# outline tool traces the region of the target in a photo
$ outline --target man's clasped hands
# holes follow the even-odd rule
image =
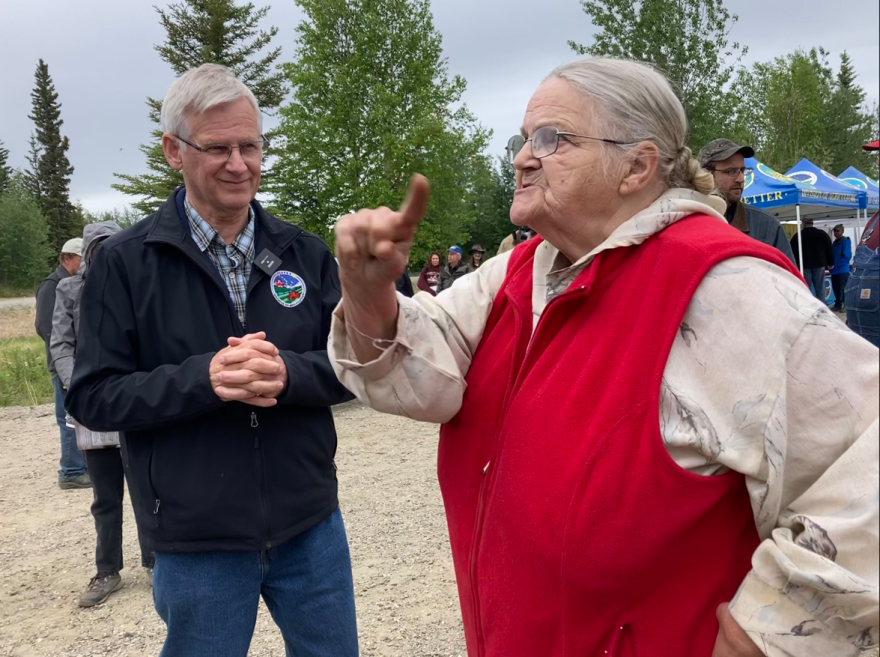
[[[209,373],[212,387],[219,398],[225,402],[236,401],[260,407],[270,407],[277,404],[277,399],[283,392],[287,385],[287,368],[276,346],[266,340],[265,331],[240,337],[229,337],[228,346],[215,354],[210,364]]]

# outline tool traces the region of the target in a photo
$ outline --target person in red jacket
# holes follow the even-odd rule
[[[686,114],[667,79],[646,64],[589,58],[560,67],[536,90],[526,111],[521,132],[508,144],[513,165],[521,174],[510,219],[540,235],[487,262],[443,294],[408,299],[393,291],[428,203],[428,182],[416,176],[402,210],[363,210],[335,224],[343,299],[335,312],[327,351],[338,377],[360,400],[378,410],[441,424],[437,470],[444,502],[469,657],[668,657],[853,656],[880,645],[877,624],[880,353],[849,330],[807,288],[788,257],[729,226],[711,177],[690,154]]]

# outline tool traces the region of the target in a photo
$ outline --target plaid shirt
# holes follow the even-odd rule
[[[219,272],[225,283],[242,325],[246,326],[245,308],[246,304],[247,286],[255,257],[254,222],[254,212],[252,207],[249,208],[249,222],[233,243],[227,245],[215,229],[199,215],[186,197],[185,207],[193,239],[201,251],[207,254]]]

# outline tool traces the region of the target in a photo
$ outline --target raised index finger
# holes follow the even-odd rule
[[[419,174],[415,174],[411,179],[409,186],[407,197],[402,206],[400,211],[404,224],[417,225],[424,217],[426,211],[429,198],[430,188],[428,181],[425,177]]]

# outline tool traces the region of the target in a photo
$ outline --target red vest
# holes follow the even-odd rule
[[[565,293],[550,302],[532,336],[532,271],[538,238],[520,246],[513,256],[467,378],[468,386],[460,413],[442,428],[437,468],[447,516],[469,657],[709,657],[717,635],[716,606],[731,600],[750,569],[751,557],[759,543],[748,493],[740,473],[704,478],[681,469],[668,454],[660,432],[659,399],[662,379],[673,341],[695,291],[709,270],[721,261],[738,256],[758,257],[796,274],[784,255],[707,216],[692,216],[668,228],[641,245],[601,253]],[[722,339],[718,336],[697,336],[698,340]]]

